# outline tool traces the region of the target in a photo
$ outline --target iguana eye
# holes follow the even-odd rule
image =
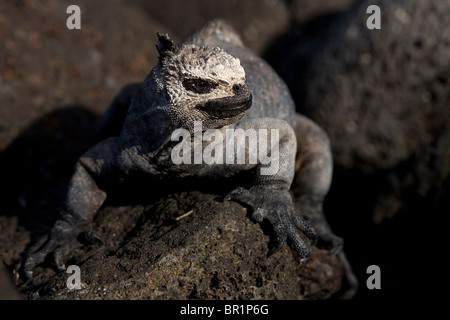
[[[182,84],[183,84],[184,88],[195,93],[200,94],[205,94],[211,92],[217,85],[216,83],[208,80],[196,79],[185,79]]]

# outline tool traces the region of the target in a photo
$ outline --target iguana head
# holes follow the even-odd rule
[[[246,83],[245,72],[238,59],[230,55],[220,48],[204,47],[193,45],[185,45],[178,47],[165,35],[158,33],[159,43],[157,47],[160,54],[159,75],[161,88],[169,101],[165,109],[177,125],[192,130],[194,121],[202,121],[203,129],[218,128],[235,122],[240,119],[251,106],[252,100],[252,95]]]

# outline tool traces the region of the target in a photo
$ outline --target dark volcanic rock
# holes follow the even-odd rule
[[[99,1],[73,0],[70,4],[79,5],[81,10],[81,30],[69,30],[66,26],[66,19],[70,16],[65,12],[69,3],[58,1],[1,1],[0,6],[0,37],[2,41],[2,50],[0,50],[0,126],[0,150],[4,150],[18,135],[25,128],[44,114],[67,106],[82,105],[92,112],[102,113],[122,86],[133,81],[142,81],[156,61],[155,47],[156,31],[167,32],[166,28],[151,20],[143,13],[122,1],[116,0],[106,3]]]
[[[450,148],[445,134],[450,128],[450,28],[447,22],[450,11],[450,2],[442,0],[422,1],[360,1],[349,11],[343,14],[323,17],[298,26],[274,45],[267,55],[290,88],[299,110],[320,124],[329,135],[337,174],[331,192],[337,191],[339,202],[330,205],[336,210],[345,197],[350,197],[362,187],[365,191],[365,211],[374,213],[375,221],[379,222],[408,207],[413,211],[419,207],[434,207],[448,173],[448,155],[441,151]],[[366,27],[367,7],[373,3],[381,8],[381,30],[370,30]],[[345,195],[338,190],[347,190]]]
[[[345,168],[358,168],[365,172],[391,168],[415,154],[431,142],[449,126],[450,76],[450,25],[447,20],[450,13],[450,2],[443,0],[421,1],[400,0],[396,1],[360,1],[354,9],[343,15],[325,18],[301,26],[277,45],[272,62],[288,83],[299,110],[317,122],[326,130],[330,137],[336,163]],[[381,7],[381,30],[369,30],[366,26],[366,9],[371,3]]]
[[[380,222],[386,217],[391,218],[397,211],[416,211],[427,212],[430,218],[435,214],[442,215],[434,218],[441,219],[448,212],[450,195],[450,191],[447,186],[450,181],[450,130],[448,130],[434,139],[429,145],[424,147],[412,157],[385,173],[386,179],[386,189],[378,194],[374,210],[374,214],[375,222]]]
[[[445,0],[409,0],[383,1],[358,1],[353,9],[345,13],[318,17],[305,23],[294,26],[289,33],[278,39],[266,54],[267,58],[287,83],[296,102],[298,110],[319,123],[330,137],[335,163],[333,182],[325,203],[325,213],[334,231],[345,239],[346,253],[361,283],[358,298],[371,300],[376,296],[387,298],[416,298],[419,293],[440,291],[433,286],[441,282],[442,275],[437,270],[442,263],[430,263],[417,257],[441,257],[447,246],[446,234],[447,216],[450,209],[450,72],[450,26],[449,22],[450,2]],[[364,289],[367,266],[376,263],[383,271],[383,289],[378,291]],[[381,30],[368,30],[366,26],[367,7],[373,4],[381,8]],[[419,273],[429,275],[430,279],[415,282]]]
[[[201,28],[211,20],[218,18],[228,20],[241,35],[244,42],[248,47],[257,53],[260,53],[276,37],[283,33],[289,25],[289,11],[284,1],[280,0],[248,0],[244,1],[236,0],[221,1],[199,0],[192,0],[188,1],[182,0],[161,1],[157,0],[133,0],[143,7],[151,18],[166,26],[180,37],[179,40],[185,39]]]
[[[42,271],[43,277],[24,284],[21,288],[28,298],[61,299],[324,299],[339,291],[342,277],[341,266],[335,256],[330,257],[327,250],[313,249],[313,261],[305,268],[298,271],[291,249],[287,246],[267,259],[269,236],[265,235],[260,226],[250,220],[242,206],[232,202],[222,203],[216,195],[197,192],[182,192],[163,196],[158,202],[145,206],[107,206],[99,213],[95,228],[106,243],[105,247],[80,248],[67,263],[77,265],[81,268],[81,290],[69,290],[66,285],[69,274],[62,272],[55,274],[48,270]]]
[[[348,9],[356,0],[323,0],[319,1],[315,0],[292,0],[290,9],[293,21],[297,23],[303,23],[317,18],[321,16],[328,15],[344,11]]]

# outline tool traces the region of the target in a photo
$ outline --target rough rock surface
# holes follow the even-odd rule
[[[239,31],[245,44],[254,52],[259,53],[276,37],[283,33],[289,24],[290,13],[284,0],[248,0],[244,1],[234,0],[223,1],[195,0],[186,1],[182,0],[161,1],[157,0],[133,0],[143,7],[151,19],[158,21],[166,26],[178,36],[180,41],[185,39],[201,28],[209,21],[217,18],[224,19],[230,22],[235,29]]]
[[[20,132],[44,114],[53,110],[70,106],[82,105],[92,112],[101,113],[106,109],[112,98],[124,84],[134,81],[142,81],[156,61],[154,46],[156,36],[153,30],[167,32],[167,28],[148,19],[145,14],[136,9],[117,0],[109,2],[75,0],[70,4],[79,5],[81,10],[81,30],[67,30],[66,20],[69,16],[66,12],[68,4],[60,1],[26,1],[1,1],[0,6],[0,36],[3,43],[0,52],[0,135],[0,150],[4,150]]]
[[[351,10],[342,14],[323,16],[295,26],[273,44],[265,56],[288,84],[296,102],[297,109],[317,121],[329,133],[335,162],[333,182],[325,204],[330,224],[344,237],[348,256],[361,283],[366,282],[366,267],[375,263],[382,269],[385,286],[379,291],[361,289],[358,298],[415,298],[423,292],[437,292],[436,284],[441,283],[442,274],[437,271],[441,263],[430,263],[418,256],[441,257],[447,244],[445,227],[450,206],[450,138],[450,26],[448,22],[450,3],[444,0],[409,0],[383,1],[358,1]],[[367,7],[373,4],[381,8],[381,30],[366,29]],[[413,281],[419,274],[428,277],[423,281]]]
[[[329,133],[337,173],[342,172],[342,181],[335,180],[335,185],[365,185],[368,206],[367,210],[374,214],[375,221],[379,222],[406,208],[417,208],[417,199],[434,207],[435,198],[449,175],[448,154],[442,151],[450,148],[448,140],[444,137],[450,129],[450,26],[447,22],[450,11],[450,2],[441,0],[423,1],[360,1],[349,12],[320,19],[299,26],[289,34],[280,39],[267,54],[277,70],[286,81],[293,94],[298,110],[319,123]],[[369,30],[366,26],[368,4],[377,4],[381,9],[381,30]],[[349,173],[365,177],[351,179]]]
[[[313,0],[293,0],[289,2],[291,3],[290,10],[292,16],[292,20],[296,23],[304,23],[310,21],[319,17],[334,14],[348,10],[349,8],[356,0],[323,0],[319,1]]]
[[[276,46],[277,52],[272,60],[277,70],[285,79],[290,87],[299,110],[319,123],[329,133],[336,163],[345,168],[358,168],[365,172],[388,169],[407,159],[430,143],[449,126],[450,112],[449,104],[450,62],[450,27],[448,20],[450,5],[448,1],[442,0],[423,1],[419,0],[381,1],[361,1],[350,11],[342,15],[304,25],[287,37]],[[381,9],[382,15],[381,30],[369,30],[366,26],[366,9],[371,4],[377,4]]]
[[[60,299],[278,299],[325,298],[339,289],[342,274],[336,273],[336,258],[327,258],[326,251],[314,250],[314,263],[297,274],[291,251],[288,247],[266,259],[268,237],[259,226],[250,220],[241,206],[233,202],[222,203],[216,196],[197,192],[186,193],[170,194],[158,203],[149,206],[119,207],[106,207],[101,213],[95,224],[108,246],[96,248],[77,253],[70,263],[81,267],[82,290],[70,290],[65,286],[69,275],[63,272],[57,274],[36,291],[36,287],[29,284],[22,289],[29,298]],[[131,220],[141,220],[128,236]],[[181,214],[192,212],[186,216]]]

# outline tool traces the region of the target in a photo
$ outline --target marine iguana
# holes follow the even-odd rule
[[[110,112],[113,116],[126,106],[126,119],[115,118],[122,128],[119,136],[106,138],[88,150],[78,161],[68,187],[64,208],[45,241],[35,245],[26,251],[20,266],[30,278],[33,268],[42,263],[46,257],[51,255],[57,268],[64,271],[66,258],[72,249],[81,245],[78,238],[82,235],[93,242],[102,240],[89,229],[93,218],[107,197],[106,184],[119,183],[128,177],[136,174],[149,176],[148,184],[166,178],[203,177],[228,177],[245,170],[256,169],[252,188],[238,187],[227,194],[224,199],[238,201],[253,208],[252,217],[259,222],[267,219],[273,227],[275,242],[269,253],[279,250],[289,238],[301,258],[301,264],[305,265],[310,258],[310,246],[301,236],[302,232],[313,246],[319,237],[332,244],[335,252],[340,252],[342,240],[332,233],[323,217],[322,203],[331,183],[332,169],[332,158],[328,139],[323,130],[310,120],[296,113],[288,88],[267,63],[245,47],[236,32],[227,24],[221,21],[214,21],[177,47],[167,35],[158,33],[159,62],[139,86],[128,86],[111,105]],[[267,175],[261,175],[262,163],[248,163],[231,165],[211,164],[192,165],[184,164],[174,164],[170,157],[174,144],[170,135],[178,128],[194,129],[194,121],[201,121],[204,129],[277,129],[279,133],[279,166],[277,171]],[[300,193],[297,202],[300,211],[308,216],[309,220],[303,218],[296,210],[289,190],[296,173]]]

